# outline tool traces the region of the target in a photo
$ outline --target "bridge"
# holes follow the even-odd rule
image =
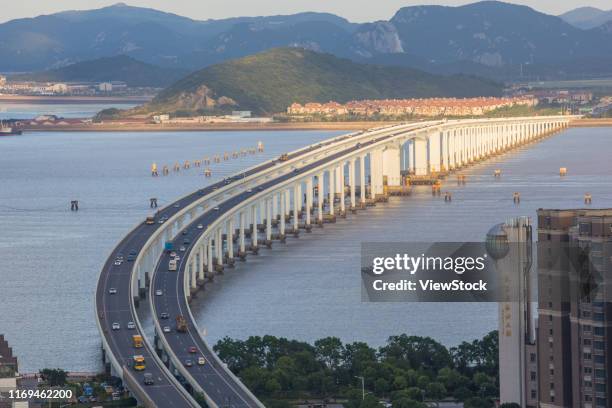
[[[268,161],[181,198],[158,212],[155,225],[139,224],[126,236],[112,253],[101,272],[96,295],[97,324],[102,335],[105,360],[112,373],[122,378],[134,396],[145,406],[198,406],[193,395],[201,396],[210,407],[264,407],[259,401],[219,359],[202,337],[189,307],[189,301],[219,273],[276,242],[284,242],[289,235],[296,236],[313,228],[387,199],[388,194],[403,190],[407,177],[413,182],[429,182],[473,163],[535,141],[567,127],[573,116],[539,117],[418,122],[384,127],[337,137],[290,153],[281,159]],[[156,329],[154,341],[145,338],[143,349],[133,349],[131,336],[143,332],[135,310],[147,295]],[[134,354],[142,354],[148,362],[146,372],[154,375],[155,385],[144,385],[144,373],[132,370],[130,360]],[[170,252],[163,249],[168,241],[185,251],[176,251],[180,258],[175,271],[169,270]],[[124,325],[129,321],[135,322],[135,330],[112,330],[112,322]],[[173,320],[180,315],[186,319],[186,332],[178,332]],[[136,254],[133,261],[114,265],[120,253]],[[204,364],[197,364],[201,356]]]

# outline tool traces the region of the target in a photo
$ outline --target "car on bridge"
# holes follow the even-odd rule
[[[110,288],[109,290],[109,294],[113,295],[117,294],[117,289],[115,288]]]
[[[194,346],[190,346],[192,347],[189,347],[188,351],[193,354],[197,353],[197,348]]]
[[[199,357],[198,360],[198,365],[205,365],[206,361],[207,360],[203,357]]]
[[[112,330],[120,330],[120,327],[121,329],[120,323],[117,322],[113,322],[112,325]]]

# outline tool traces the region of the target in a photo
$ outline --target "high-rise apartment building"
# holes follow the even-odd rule
[[[539,406],[543,408],[612,408],[611,390],[612,354],[612,306],[609,282],[612,275],[612,209],[600,210],[581,209],[571,210],[551,210],[539,209],[538,214],[538,287],[537,369]]]

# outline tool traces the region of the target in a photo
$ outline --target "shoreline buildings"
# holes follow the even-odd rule
[[[419,116],[428,117],[451,116],[482,116],[489,112],[505,107],[524,106],[532,107],[538,104],[537,99],[524,97],[514,98],[493,98],[484,97],[480,98],[467,98],[463,99],[453,98],[405,99],[368,100],[352,101],[342,104],[331,101],[327,103],[307,103],[303,105],[295,103],[288,107],[287,114],[291,116],[302,116],[313,115],[333,117],[338,116],[358,116],[362,117],[383,116],[389,117],[398,116]]]

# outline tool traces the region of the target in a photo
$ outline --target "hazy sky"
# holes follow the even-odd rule
[[[197,19],[219,18],[241,16],[288,14],[303,11],[324,11],[340,15],[354,22],[359,22],[388,19],[402,6],[426,4],[459,5],[473,2],[461,0],[331,0],[169,0],[132,0],[124,2],[131,5],[154,8]],[[17,18],[28,17],[70,9],[86,9],[97,8],[113,4],[120,0],[0,0],[0,22]],[[540,11],[552,14],[559,14],[574,8],[587,5],[604,9],[612,9],[612,0],[514,0],[513,3],[528,5]]]

